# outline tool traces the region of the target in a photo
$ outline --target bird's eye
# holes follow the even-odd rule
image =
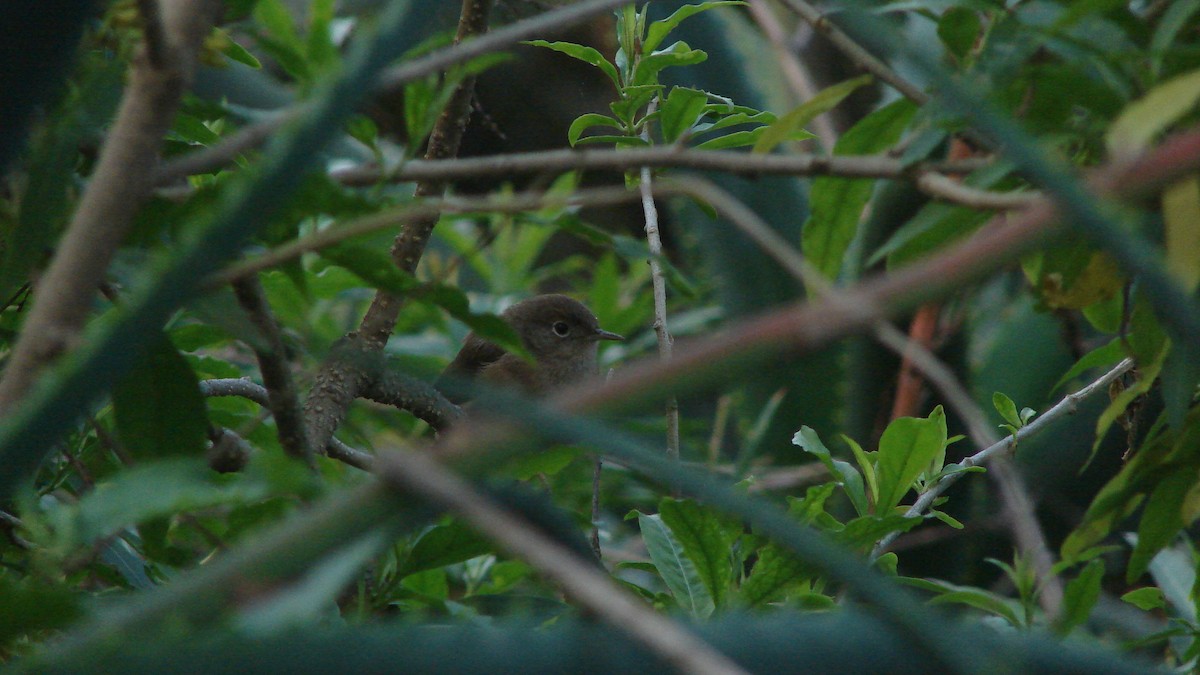
[[[555,334],[561,337],[565,337],[569,334],[570,330],[569,326],[566,322],[558,321],[553,324],[552,328]]]

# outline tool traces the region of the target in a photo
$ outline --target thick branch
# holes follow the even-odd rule
[[[162,33],[147,41],[163,51],[155,64],[144,49],[135,57],[129,83],[115,121],[108,134],[94,172],[54,256],[35,289],[33,305],[0,381],[0,411],[8,410],[22,398],[45,366],[73,348],[115,251],[122,242],[138,208],[151,188],[161,142],[173,122],[180,98],[189,85],[199,46],[210,28],[220,3],[209,0],[176,0],[162,7]]]
[[[201,393],[205,396],[235,396],[249,399],[268,409],[270,398],[266,388],[246,379],[237,378],[233,379],[222,379],[204,380],[200,382]],[[331,438],[325,448],[325,455],[366,471],[371,471],[373,467],[374,457],[367,453],[356,449],[335,438]]]

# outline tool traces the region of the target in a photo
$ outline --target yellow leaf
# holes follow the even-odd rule
[[[1165,228],[1166,257],[1168,271],[1191,293],[1200,283],[1200,176],[1193,176],[1174,183],[1164,191],[1162,199]]]
[[[1195,107],[1200,98],[1200,69],[1173,78],[1149,91],[1145,96],[1127,106],[1111,126],[1106,136],[1106,143],[1111,154],[1119,158],[1135,155],[1141,152],[1159,135]]]
[[[1107,299],[1120,290],[1125,280],[1116,262],[1106,253],[1098,252],[1093,254],[1086,267],[1069,286],[1064,284],[1062,274],[1055,272],[1043,274],[1039,282],[1042,298],[1046,305],[1053,308],[1081,309]]]

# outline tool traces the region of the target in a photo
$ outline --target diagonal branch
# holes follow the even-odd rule
[[[298,392],[291,374],[281,332],[267,302],[263,288],[257,277],[247,276],[234,281],[232,285],[237,300],[258,331],[261,343],[252,345],[268,395],[268,406],[275,421],[280,444],[289,455],[312,463],[312,451],[306,435]]]
[[[474,489],[470,484],[426,455],[402,451],[380,455],[378,470],[380,477],[393,488],[412,493],[453,510],[483,534],[525,561],[561,586],[566,594],[685,673],[726,674],[746,673],[741,667],[703,641],[637,600],[596,567],[587,563]]]
[[[189,86],[200,46],[211,27],[221,3],[210,0],[164,2],[161,11],[145,18],[153,31],[133,61],[130,80],[115,121],[109,131],[94,172],[54,256],[35,289],[33,305],[0,380],[0,412],[8,410],[21,400],[45,366],[73,348],[89,314],[96,290],[103,280],[113,255],[124,239],[135,213],[153,186],[153,172],[158,163],[161,141],[170,128],[183,93]],[[146,49],[149,44],[162,53],[154,60]]]

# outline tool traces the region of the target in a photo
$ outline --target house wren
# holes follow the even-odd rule
[[[535,360],[531,363],[472,333],[468,335],[460,351],[443,372],[440,379],[481,380],[487,384],[517,388],[527,395],[540,396],[551,390],[578,382],[597,373],[598,340],[625,340],[620,335],[601,329],[595,316],[581,303],[564,295],[548,294],[534,297],[512,305],[500,315],[514,330],[526,350]]]

